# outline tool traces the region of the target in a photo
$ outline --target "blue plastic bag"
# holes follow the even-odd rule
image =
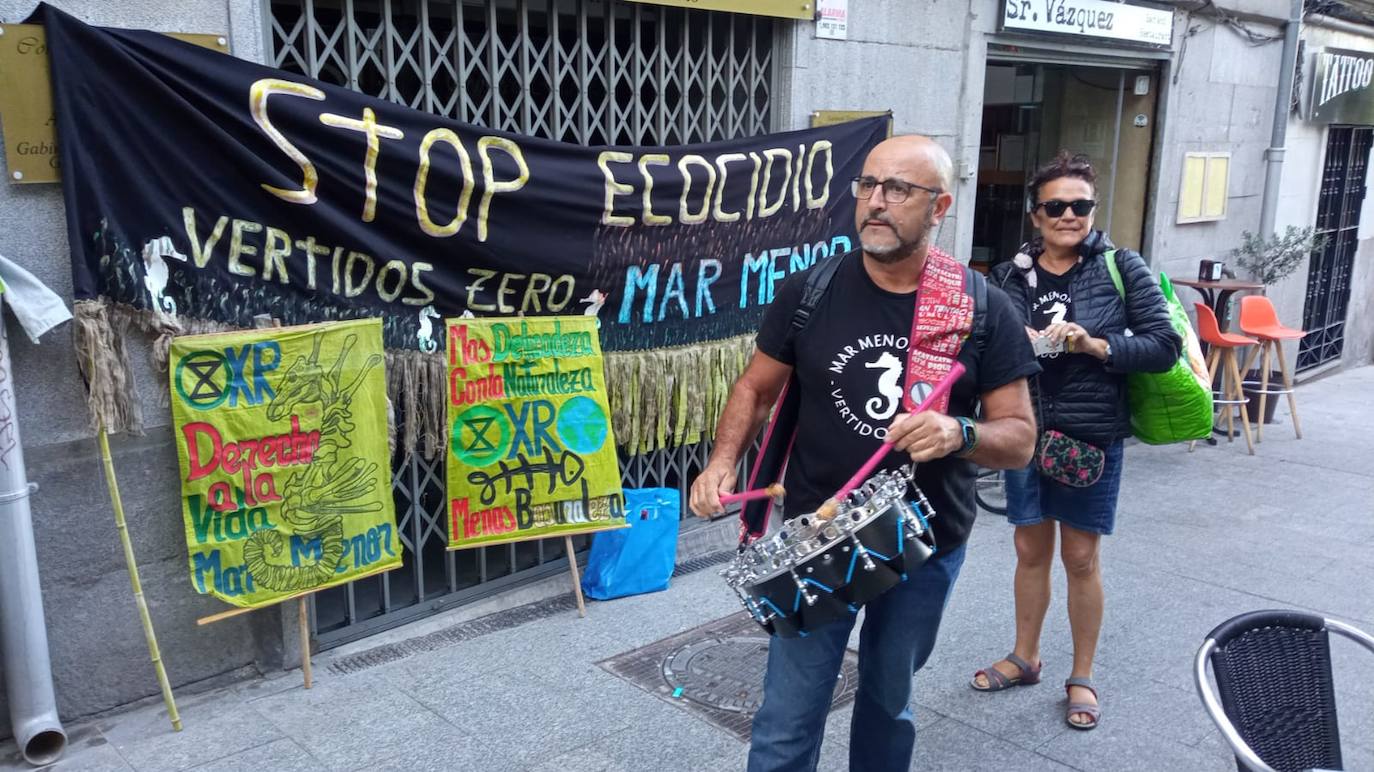
[[[582,584],[584,595],[601,600],[666,590],[675,566],[676,549],[682,496],[675,488],[625,489],[625,512],[628,528],[606,531],[595,534]]]

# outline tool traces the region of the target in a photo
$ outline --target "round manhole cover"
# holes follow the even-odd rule
[[[756,636],[734,636],[697,641],[684,646],[669,654],[662,663],[662,674],[673,695],[716,709],[738,713],[755,713],[761,705],[763,698],[763,683],[766,670],[769,639]],[[847,676],[842,670],[836,682],[835,696],[843,692],[847,684]]]

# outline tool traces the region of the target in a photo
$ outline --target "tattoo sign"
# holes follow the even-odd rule
[[[190,575],[194,589],[240,607],[258,607],[401,565],[401,545],[396,533],[388,448],[386,392],[380,319],[374,319],[245,332],[181,337],[173,341],[169,361],[170,390],[179,460]]]
[[[448,396],[447,488],[449,500],[449,549],[593,531],[624,526],[623,502],[617,457],[611,430],[597,320],[588,316],[447,320]]]

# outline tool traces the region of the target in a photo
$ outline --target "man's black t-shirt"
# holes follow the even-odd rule
[[[813,511],[848,480],[881,444],[895,415],[901,412],[905,365],[917,293],[894,294],[877,287],[864,268],[860,254],[845,256],[804,331],[794,337],[791,323],[808,273],[795,274],[786,281],[765,314],[757,340],[759,351],[795,368],[801,399],[797,434],[785,474],[786,510],[789,517]],[[949,414],[972,417],[979,395],[1039,371],[1030,343],[1005,293],[989,285],[986,315],[986,338],[981,357],[971,335],[965,342],[958,358],[967,370],[952,390]],[[937,513],[932,524],[939,547],[951,548],[965,542],[975,516],[974,465],[965,459],[948,457],[917,466],[915,481]],[[909,456],[894,451],[879,469],[895,469],[910,461]]]
[[[1035,268],[1036,287],[1032,290],[1030,316],[1031,326],[1038,330],[1044,330],[1052,324],[1075,321],[1073,310],[1073,301],[1070,290],[1073,276],[1078,270],[1077,266],[1059,276],[1042,268],[1037,261]],[[1039,380],[1039,386],[1044,393],[1056,395],[1063,380],[1069,355],[1066,351],[1039,355],[1039,362],[1043,371]]]

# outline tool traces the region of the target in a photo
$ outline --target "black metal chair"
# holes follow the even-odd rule
[[[1194,672],[1198,693],[1205,707],[1236,755],[1239,771],[1284,772],[1291,770],[1341,770],[1342,763],[1328,633],[1346,636],[1374,653],[1374,637],[1342,622],[1288,609],[1249,612],[1228,620],[1210,632],[1196,655]],[[1217,687],[1214,693],[1207,678],[1207,663],[1210,659]]]

